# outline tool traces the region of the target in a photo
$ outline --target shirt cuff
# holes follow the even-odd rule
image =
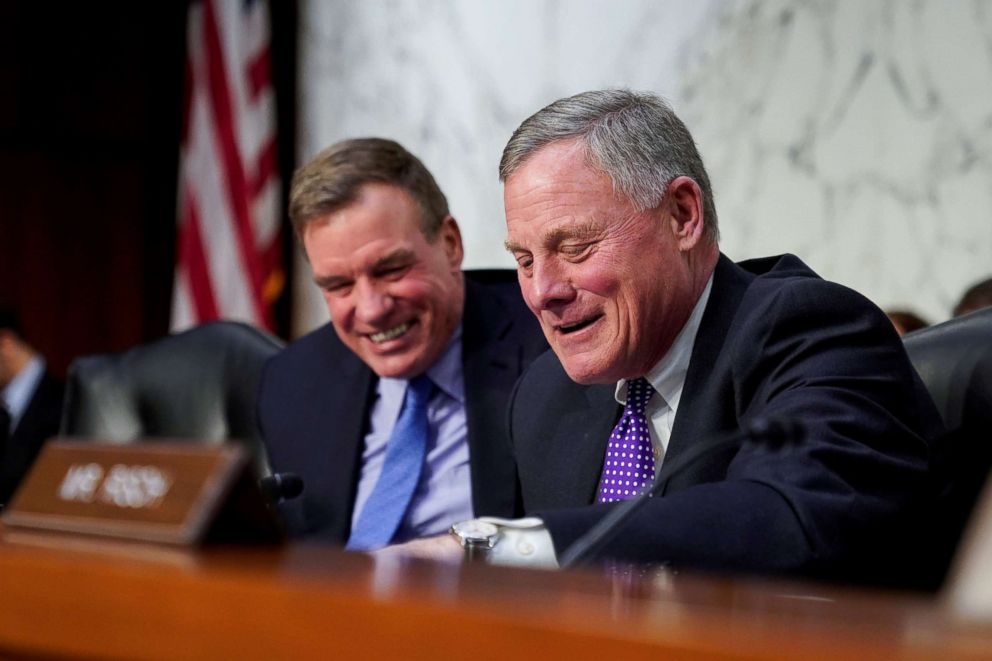
[[[500,529],[500,538],[485,560],[490,564],[506,566],[515,566],[550,569],[558,569],[558,564],[552,539],[542,520],[536,517],[529,517],[521,519],[505,519],[497,517],[480,517],[479,520],[497,525]]]

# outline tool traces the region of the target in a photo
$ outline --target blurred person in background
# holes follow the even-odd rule
[[[20,481],[30,468],[45,440],[58,433],[62,406],[63,384],[47,370],[45,360],[25,339],[19,319],[12,309],[0,307],[0,506],[6,505]]]
[[[930,326],[930,323],[912,311],[900,309],[886,311],[886,313],[899,335],[903,336],[914,331]]]
[[[955,307],[953,313],[954,317],[962,316],[971,312],[988,307],[992,307],[992,278],[988,278],[976,283],[966,290],[962,297]]]

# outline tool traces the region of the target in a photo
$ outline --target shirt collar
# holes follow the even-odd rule
[[[436,386],[440,390],[460,403],[464,404],[464,376],[461,367],[462,345],[462,327],[460,322],[452,335],[446,348],[436,362],[426,371],[427,375]],[[384,377],[380,379],[380,389],[399,390],[404,393],[409,380]]]
[[[662,358],[645,376],[648,381],[671,408],[676,409],[683,386],[694,344],[705,308],[709,298],[713,282],[712,273],[688,319],[673,342],[671,347]],[[616,384],[615,400],[622,405],[626,405],[626,380],[621,380]]]
[[[29,404],[34,391],[44,372],[46,362],[39,356],[34,356],[7,385],[0,394],[11,415],[11,428],[14,428]]]

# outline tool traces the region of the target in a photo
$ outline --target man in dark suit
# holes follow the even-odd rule
[[[331,323],[290,345],[266,365],[261,382],[258,407],[259,421],[273,470],[299,473],[305,485],[302,497],[286,503],[283,510],[293,533],[362,549],[443,532],[456,520],[482,514],[511,516],[519,512],[514,463],[507,443],[505,413],[510,392],[520,372],[548,346],[522,300],[514,277],[500,283],[497,272],[481,272],[477,281],[462,275],[462,238],[444,196],[423,164],[394,141],[364,138],[336,144],[295,173],[291,190],[290,215],[331,314]],[[426,445],[411,465],[391,454],[417,384],[427,375]],[[385,514],[400,501],[395,515]]]
[[[515,255],[523,295],[553,348],[524,373],[511,401],[510,434],[517,461],[525,510],[538,520],[495,525],[491,560],[532,565],[532,558],[558,557],[622,501],[633,498],[656,482],[663,485],[595,557],[708,569],[798,574],[871,581],[906,580],[906,574],[886,575],[915,549],[904,544],[910,531],[922,529],[930,491],[929,446],[940,430],[937,414],[885,315],[856,292],[822,280],[793,255],[734,263],[719,252],[716,213],[707,175],[688,130],[663,101],[650,95],[615,90],[585,93],[553,103],[521,124],[506,147],[502,161],[509,250]],[[806,440],[780,450],[757,442],[719,442],[729,434],[770,418],[797,422],[806,429]]]
[[[11,310],[0,308],[0,506],[6,505],[18,485],[33,463],[45,440],[58,433],[62,406],[63,388],[62,383],[46,370],[44,358],[24,339],[18,318]]]

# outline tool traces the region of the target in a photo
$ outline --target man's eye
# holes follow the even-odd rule
[[[378,275],[383,278],[390,279],[398,279],[407,273],[411,267],[411,265],[398,265],[386,267],[379,271]]]
[[[526,269],[530,268],[532,264],[533,260],[531,256],[527,255],[519,255],[515,257],[519,268]]]
[[[565,244],[560,247],[560,251],[567,257],[577,257],[583,254],[590,248],[591,244]]]
[[[345,282],[338,282],[323,286],[322,288],[325,293],[331,295],[341,295],[347,293],[351,287],[351,283]]]

